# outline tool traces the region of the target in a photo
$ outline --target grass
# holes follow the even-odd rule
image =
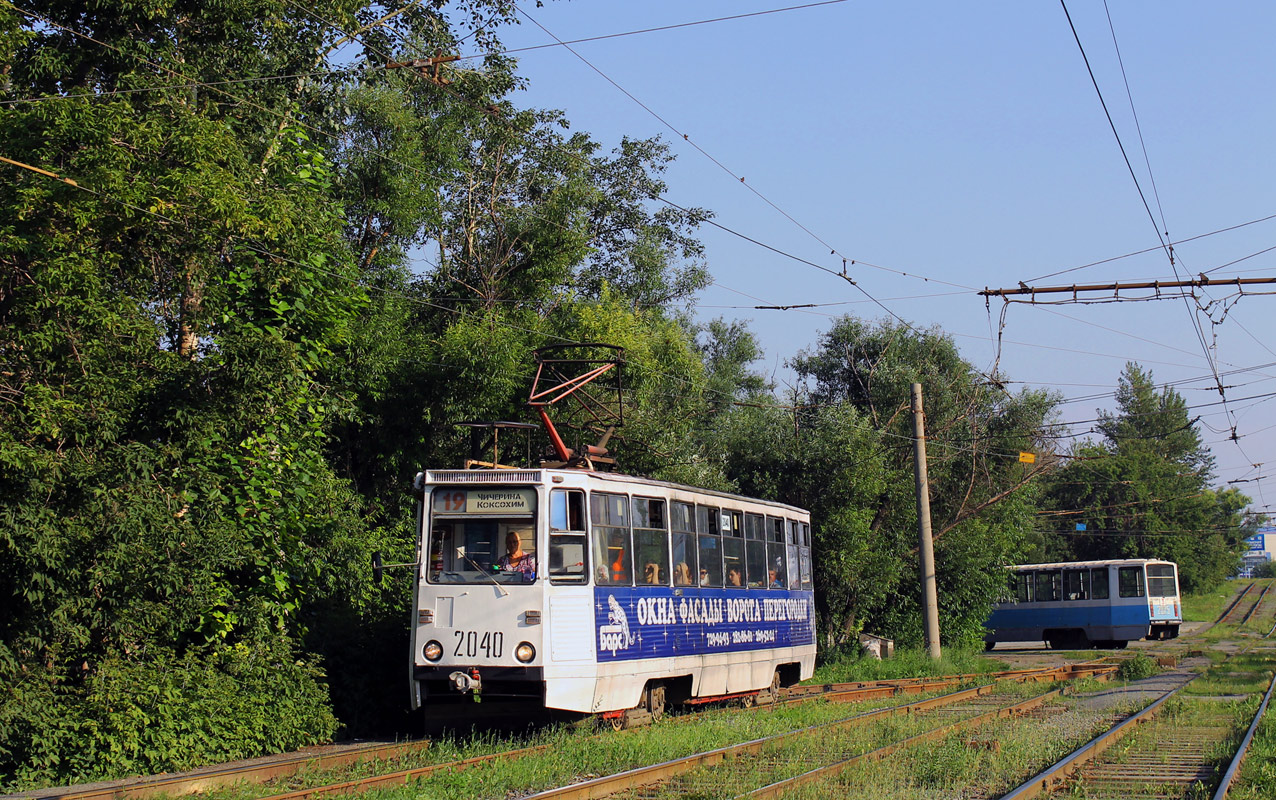
[[[993,672],[1008,669],[1006,662],[981,655],[981,651],[951,647],[943,649],[941,660],[931,660],[923,648],[898,649],[892,658],[880,660],[868,656],[855,654],[832,659],[818,666],[811,681],[815,684],[869,681]]]
[[[903,751],[885,761],[849,769],[833,780],[801,789],[790,796],[799,798],[866,797],[884,800],[901,800],[908,798],[994,797],[1012,789],[1029,776],[1044,768],[1106,728],[1104,712],[1078,708],[1040,718],[1015,718],[991,722],[975,730],[952,734],[938,741]]]
[[[935,693],[846,704],[818,702],[739,713],[727,708],[714,709],[693,717],[669,717],[650,726],[617,733],[609,731],[599,734],[587,729],[558,726],[522,736],[510,737],[485,736],[463,742],[438,741],[426,752],[396,760],[387,768],[387,762],[311,773],[264,785],[243,785],[204,793],[203,800],[246,800],[313,785],[349,780],[369,775],[436,764],[523,747],[546,745],[547,750],[523,758],[493,761],[458,772],[434,775],[401,788],[381,790],[377,796],[388,798],[449,798],[512,797],[573,782],[583,776],[598,776],[809,726],[848,718],[869,710],[912,702]]]

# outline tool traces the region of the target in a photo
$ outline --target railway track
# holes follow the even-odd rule
[[[424,753],[432,746],[428,739],[408,742],[367,744],[319,748],[203,769],[181,774],[153,776],[81,786],[48,789],[14,795],[15,800],[127,800],[165,795],[169,796],[208,791],[237,784],[263,783],[286,779],[304,771],[327,770],[380,761],[387,762]],[[764,698],[764,703],[786,706],[822,699],[837,704],[943,691],[984,679],[988,681],[1039,682],[1071,679],[1114,669],[1098,660],[1054,667],[1010,670],[1001,672],[791,687],[773,698]],[[455,772],[488,762],[532,756],[546,749],[543,745],[406,769],[389,770],[373,767],[379,774],[272,795],[269,800],[300,800],[311,797],[362,792],[424,779],[441,772]]]
[[[425,751],[432,745],[429,740],[382,742],[318,747],[281,755],[268,756],[174,774],[159,775],[18,793],[4,797],[22,800],[126,800],[203,792],[240,783],[263,783],[309,770],[330,770],[366,762],[389,761]]]
[[[349,794],[425,780],[440,774],[460,772],[486,763],[534,757],[547,746],[517,748],[462,760],[414,766],[431,747],[430,740],[389,744],[368,744],[342,748],[324,748],[217,767],[181,775],[152,777],[91,786],[26,793],[25,797],[43,800],[120,800],[206,791],[238,783],[288,782],[289,777],[304,770],[327,770],[364,762],[385,761],[383,765],[357,767],[362,771],[376,771],[374,775],[272,795],[267,800],[293,800],[337,794]],[[768,698],[766,691],[754,700],[778,709],[819,698],[829,703],[859,702],[953,690],[978,680],[1023,682],[1061,680],[1097,673],[1103,659],[1052,668],[1019,669],[994,673],[792,687]],[[955,714],[990,720],[973,711],[979,704],[993,701],[971,697],[966,708],[958,704],[942,712],[928,700],[870,713],[869,718],[891,713],[915,716],[923,712],[936,718]],[[1250,587],[1233,601],[1221,619],[1241,608],[1247,619],[1255,616],[1271,586],[1256,596]],[[1026,709],[1011,712],[1029,719],[1043,712]],[[963,697],[962,691],[951,691],[945,698]],[[883,757],[887,752],[874,756],[864,755],[863,761]],[[880,746],[890,748],[897,743],[886,742]]]
[[[649,799],[668,796],[697,797],[723,796],[723,787],[749,785],[755,787],[739,797],[784,797],[801,788],[824,781],[853,766],[882,760],[902,750],[962,732],[975,730],[994,720],[1030,715],[1049,717],[1046,704],[1062,695],[1061,687],[1027,698],[996,694],[992,683],[909,704],[862,713],[855,716],[568,785],[530,795],[529,800],[581,800],[604,797]],[[1106,677],[1116,669],[1109,666],[1085,672]],[[892,717],[907,717],[906,721],[888,724]],[[1022,682],[1030,682],[1033,677],[1021,676]]]
[[[1272,587],[1272,582],[1268,581],[1254,603],[1244,615],[1239,624],[1244,625],[1248,623],[1255,613],[1259,610]]]
[[[1254,591],[1255,583],[1247,583],[1245,587],[1228,605],[1212,624],[1219,625],[1230,621],[1238,606],[1249,596],[1249,593]]]
[[[980,705],[979,697],[990,693],[1000,682],[1025,683],[1065,680],[1098,675],[1106,676],[1116,671],[1116,666],[1095,661],[1056,667],[991,673],[994,682],[937,697],[869,712],[849,718],[848,726],[885,716],[912,714],[962,702]],[[958,675],[932,679],[907,679],[869,683],[833,684],[817,687],[800,687],[790,696],[779,699],[774,705],[780,706],[808,702],[819,699],[835,703],[857,702],[905,694],[926,693],[969,682],[975,675]],[[461,762],[453,762],[406,770],[354,781],[310,788],[268,797],[261,800],[299,800],[336,794],[347,794],[424,780],[436,775],[452,773],[486,763],[515,759],[534,754],[545,748],[528,748],[489,755]],[[654,777],[650,782],[659,784],[662,776],[671,776],[695,767],[697,758],[714,764],[721,759],[720,753],[735,753],[734,748],[748,748],[752,742],[679,759],[683,764],[641,768],[633,772]],[[602,790],[579,784],[563,789],[565,797],[600,797],[621,789],[604,791],[600,794],[588,794]],[[616,780],[633,783],[636,779],[631,775]],[[603,778],[595,785],[610,786],[609,779]]]
[[[1214,624],[1232,624],[1240,621],[1242,616],[1247,616],[1257,609],[1262,597],[1270,587],[1270,582],[1260,595],[1253,595],[1258,584],[1251,582],[1240,593],[1224,610]]]
[[[1186,682],[1135,715],[1119,723],[1005,795],[1002,800],[1025,800],[1036,797],[1127,798],[1205,798],[1223,800],[1237,783],[1241,765],[1276,688],[1276,676],[1269,681],[1264,697],[1247,724],[1237,716],[1244,707],[1234,699],[1215,697],[1190,697],[1181,693],[1199,675]]]

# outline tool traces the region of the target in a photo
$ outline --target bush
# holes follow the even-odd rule
[[[1119,666],[1117,674],[1120,679],[1127,681],[1141,680],[1152,676],[1160,672],[1160,668],[1154,659],[1144,654],[1135,654],[1132,658],[1124,660]]]
[[[117,654],[88,670],[78,683],[55,681],[45,671],[26,668],[2,677],[7,687],[0,709],[0,790],[13,791],[59,783],[156,773],[294,749],[328,740],[336,727],[320,669],[299,657],[288,640],[276,639],[183,654],[162,650],[142,656]]]

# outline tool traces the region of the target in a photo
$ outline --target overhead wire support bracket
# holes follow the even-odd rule
[[[443,86],[449,85],[452,81],[441,74],[440,68],[442,64],[459,60],[461,56],[453,55],[443,55],[441,51],[437,51],[433,57],[413,59],[401,62],[391,61],[386,64],[386,69],[398,69],[403,68],[416,69],[428,80],[436,85]]]
[[[1115,298],[1122,290],[1140,290],[1151,289],[1157,292],[1157,299],[1162,299],[1161,290],[1176,288],[1195,288],[1215,286],[1231,286],[1240,289],[1248,285],[1267,285],[1276,284],[1276,278],[1222,278],[1214,279],[1202,274],[1195,279],[1178,281],[1115,282],[1103,284],[1052,286],[1043,287],[1029,286],[1021,282],[1018,287],[994,289],[986,288],[976,294],[987,298],[995,296],[1004,298],[1016,295],[1025,295],[1071,293],[1075,300],[1081,292],[1113,292]]]

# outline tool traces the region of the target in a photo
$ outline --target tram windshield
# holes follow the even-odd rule
[[[432,583],[488,583],[519,584],[535,582],[538,574],[535,528],[536,494],[532,488],[440,488],[433,491],[427,567],[427,579]]]

